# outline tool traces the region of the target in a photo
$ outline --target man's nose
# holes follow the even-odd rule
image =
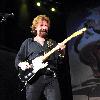
[[[43,30],[47,29],[47,27],[43,27]]]

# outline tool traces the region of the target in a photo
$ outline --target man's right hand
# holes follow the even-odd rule
[[[28,62],[24,61],[26,62],[20,62],[18,65],[21,69],[25,71],[27,69],[31,68],[31,67]]]
[[[43,63],[42,59],[40,58],[42,57],[38,57],[33,60],[32,61],[33,66],[34,70],[34,74],[35,73],[39,70],[46,67],[48,64],[48,62]]]

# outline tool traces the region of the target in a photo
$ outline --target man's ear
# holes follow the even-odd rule
[[[32,30],[31,33],[36,36],[37,34],[37,30]]]

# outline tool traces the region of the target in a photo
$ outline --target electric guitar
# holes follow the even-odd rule
[[[40,66],[37,70],[38,71],[34,71],[35,69],[35,68],[34,64],[31,64],[32,68],[27,69],[24,71],[20,69],[20,71],[18,75],[22,82],[25,82],[26,85],[27,83],[28,82],[36,76],[37,72],[41,69],[42,69],[44,68]],[[59,46],[58,45],[51,50],[45,54],[41,56],[37,57],[34,59],[33,58],[33,62],[37,60],[35,59],[42,59],[40,60],[44,61],[53,53],[59,49]],[[88,29],[84,28],[83,28],[81,29],[78,31],[77,31],[67,38],[62,42],[60,43],[65,44],[68,42],[68,41],[77,36],[81,34]],[[37,67],[36,66],[36,68],[37,68]]]

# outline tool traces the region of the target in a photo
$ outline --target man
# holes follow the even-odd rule
[[[26,86],[26,99],[29,100],[42,100],[43,96],[44,95],[47,100],[61,100],[60,91],[58,82],[56,72],[57,74],[57,66],[60,61],[61,56],[64,55],[63,50],[64,52],[65,45],[61,43],[56,44],[56,42],[52,40],[47,38],[47,34],[50,27],[50,18],[45,15],[39,15],[33,20],[32,25],[32,31],[35,35],[35,37],[29,38],[25,40],[22,44],[18,53],[15,60],[15,64],[16,68],[24,72],[25,71],[29,69],[32,69],[32,66],[30,65],[33,65],[34,73],[41,73],[40,75],[35,82],[28,82],[28,84]],[[54,48],[55,48],[56,45],[56,49],[55,52],[54,52],[49,55],[45,56],[46,53]],[[42,57],[46,57],[44,59],[44,61]]]

